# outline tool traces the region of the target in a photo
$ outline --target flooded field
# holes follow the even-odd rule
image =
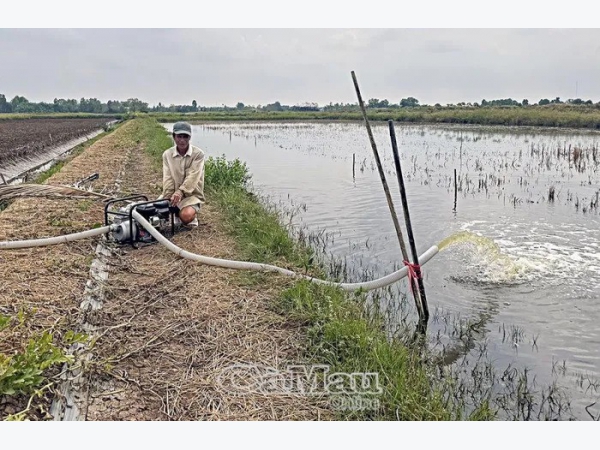
[[[506,376],[514,368],[527,369],[532,388],[554,383],[568,393],[571,412],[562,418],[592,419],[600,415],[600,236],[600,211],[597,206],[600,187],[600,134],[560,130],[411,125],[395,125],[416,243],[420,254],[432,245],[441,245],[442,251],[424,267],[425,287],[432,316],[428,333],[433,345],[461,348],[462,343],[450,326],[458,320],[468,324],[475,342],[464,345],[448,363],[477,357],[483,346],[494,367]],[[253,188],[287,211],[291,227],[305,229],[319,236],[323,251],[346,263],[348,281],[387,274],[402,265],[400,251],[364,124],[295,124],[211,124],[194,126],[192,142],[213,156],[237,157],[246,162],[253,177]],[[374,135],[402,224],[401,205],[387,125],[373,125]],[[408,292],[405,280],[397,284],[396,301]],[[453,171],[457,170],[456,203]],[[412,308],[410,300],[402,308]]]

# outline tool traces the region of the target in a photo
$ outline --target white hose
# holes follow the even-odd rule
[[[347,291],[363,290],[368,291],[387,286],[402,279],[408,275],[408,268],[404,267],[388,275],[378,279],[365,282],[353,283],[340,283],[315,278],[275,266],[267,264],[219,259],[189,252],[177,246],[160,233],[140,214],[134,210],[131,215],[141,225],[160,243],[171,251],[184,258],[199,262],[203,264],[225,268],[271,272],[276,272],[291,277],[302,278],[318,284],[334,286]],[[82,232],[56,237],[19,241],[0,241],[0,250],[28,248],[33,247],[53,245],[96,236],[108,233],[119,226],[115,224]],[[418,257],[421,265],[425,264],[439,252],[439,248],[434,245]]]
[[[389,285],[407,276],[408,274],[408,268],[404,267],[388,275],[378,279],[366,282],[356,283],[340,283],[314,278],[272,265],[249,262],[235,261],[209,257],[189,252],[180,248],[170,241],[156,230],[141,214],[134,210],[131,215],[139,223],[160,243],[179,256],[205,264],[215,266],[232,269],[242,269],[258,271],[276,272],[287,276],[303,278],[315,283],[327,285],[335,286],[347,291],[352,291],[361,289],[365,291],[369,291]],[[424,264],[437,254],[439,250],[437,246],[433,246],[419,257],[419,264]]]
[[[0,241],[0,250],[17,249],[43,246],[54,245],[105,234],[116,228],[115,224],[110,226],[107,226],[76,233],[61,236],[31,240],[15,241]]]

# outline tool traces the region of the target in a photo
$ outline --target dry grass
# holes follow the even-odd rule
[[[54,326],[57,332],[79,328],[84,320],[93,323],[100,334],[91,350],[93,356],[86,368],[86,402],[82,410],[88,420],[305,420],[332,417],[322,401],[305,397],[252,394],[240,396],[222,389],[218,382],[219,373],[233,364],[248,363],[272,367],[285,367],[286,363],[298,363],[304,340],[302,328],[270,309],[271,301],[289,281],[273,276],[268,286],[246,287],[237,272],[207,266],[181,259],[157,244],[139,249],[116,249],[109,265],[109,279],[104,287],[105,297],[102,308],[93,314],[83,314],[79,309],[96,243],[86,240],[58,246],[0,252],[0,313],[13,314],[22,308],[32,309],[34,328]],[[160,174],[140,148],[126,139],[131,122],[96,143],[68,164],[47,182],[51,184],[69,184],[98,171],[101,177],[92,185],[98,193],[139,192],[155,197],[159,188]],[[82,200],[18,199],[0,214],[0,240],[36,238],[84,230],[102,221],[102,202],[93,202],[88,209],[80,208]],[[220,213],[209,204],[203,208],[199,228],[174,236],[175,243],[187,250],[212,256],[235,258],[234,244],[222,228]],[[18,348],[27,336],[13,336],[0,352]],[[11,399],[11,409],[0,409],[0,417],[22,407],[25,399]],[[47,409],[48,396],[30,418],[44,418],[39,412]]]
[[[21,327],[15,336],[6,330],[0,333],[0,352],[10,354],[23,348],[30,337],[44,329],[52,328],[58,336],[68,330],[76,329],[80,319],[79,306],[84,288],[89,276],[89,267],[95,244],[88,239],[64,245],[5,251],[0,252],[0,313],[13,316],[22,310],[29,316],[26,328]],[[15,199],[8,208],[0,213],[0,240],[17,240],[42,238],[86,230],[103,220],[103,205],[101,201],[35,198]],[[113,134],[95,143],[82,154],[75,158],[48,181],[49,184],[66,185],[74,182],[95,171],[100,173],[100,178],[95,182],[94,190],[107,192],[112,189],[127,157],[127,149],[131,143]],[[27,399],[23,398],[3,398],[0,417],[22,410]],[[32,412],[31,418],[41,418],[43,414],[38,413],[48,405],[42,405]]]

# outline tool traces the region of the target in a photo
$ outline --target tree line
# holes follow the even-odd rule
[[[559,104],[586,105],[591,106],[595,105],[600,107],[600,102],[595,104],[592,100],[570,99],[563,101],[558,97],[551,100],[547,99],[541,99],[536,103],[530,103],[528,99],[524,99],[520,102],[511,98],[506,99],[488,100],[484,99],[480,102],[460,102],[456,104],[450,104],[443,105],[437,103],[432,107],[439,108],[448,107],[452,108],[457,107],[522,107],[540,105]],[[414,97],[402,98],[398,104],[391,103],[386,99],[381,100],[376,98],[369,99],[366,106],[369,108],[382,109],[412,108],[419,107],[429,107],[432,105],[422,104]],[[350,111],[355,110],[359,107],[357,103],[331,103],[323,108],[326,111]]]
[[[168,112],[183,113],[205,111],[226,111],[230,110],[249,111],[359,111],[358,103],[330,103],[321,107],[316,103],[309,102],[293,106],[282,104],[278,101],[264,105],[246,105],[239,101],[234,108],[226,105],[216,106],[199,106],[195,99],[188,105],[164,105],[160,102],[153,106],[136,98],[130,98],[124,101],[110,100],[105,103],[95,98],[67,99],[55,98],[53,102],[32,102],[22,96],[17,95],[9,101],[4,94],[0,94],[0,113],[79,113],[120,114],[140,112]],[[564,102],[557,97],[553,99],[542,98],[536,103],[531,103],[526,99],[519,101],[511,99],[482,100],[482,102],[449,104],[443,106],[438,103],[432,106],[437,108],[450,107],[523,107],[539,105],[563,104],[595,106],[600,108],[600,102],[594,104],[593,100],[569,99]],[[367,103],[367,107],[373,109],[388,109],[429,107],[430,105],[420,104],[419,100],[413,97],[402,98],[398,103],[393,103],[386,99],[370,98]]]
[[[26,97],[16,95],[12,100],[8,101],[4,94],[0,94],[0,113],[77,113],[120,114],[129,112],[148,111],[148,103],[141,101],[136,98],[131,98],[125,101],[116,101],[110,100],[104,103],[95,98],[68,99],[56,98],[52,103],[44,102],[30,102]]]

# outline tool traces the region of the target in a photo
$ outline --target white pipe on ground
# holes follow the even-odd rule
[[[389,285],[407,276],[408,274],[408,268],[404,267],[384,277],[372,281],[356,283],[340,283],[314,278],[272,265],[250,262],[234,261],[209,257],[189,252],[180,248],[170,241],[156,230],[141,214],[134,210],[132,216],[139,223],[160,243],[168,249],[181,257],[209,265],[232,269],[241,269],[258,271],[275,272],[288,276],[293,277],[303,278],[315,283],[335,286],[347,291],[353,291],[361,289],[365,291],[369,291]],[[439,252],[438,246],[433,246],[419,257],[420,264],[424,264]]]
[[[341,283],[315,278],[272,265],[259,263],[228,260],[210,257],[186,251],[177,246],[160,233],[140,214],[134,210],[131,215],[141,225],[160,243],[179,256],[205,264],[224,268],[240,270],[249,270],[279,273],[289,277],[302,278],[314,283],[338,287],[346,291],[353,291],[361,289],[367,291],[387,286],[396,282],[408,275],[408,268],[404,267],[386,276],[371,281],[354,283]],[[93,229],[78,233],[55,237],[20,241],[0,241],[0,250],[29,248],[64,243],[105,234],[116,229],[119,225],[114,225]],[[421,265],[426,263],[430,260],[439,252],[439,248],[434,245],[418,257]]]
[[[112,225],[111,226],[107,226],[76,233],[55,237],[18,241],[0,241],[0,250],[14,249],[18,249],[43,246],[54,245],[97,236],[108,233],[117,226]]]

